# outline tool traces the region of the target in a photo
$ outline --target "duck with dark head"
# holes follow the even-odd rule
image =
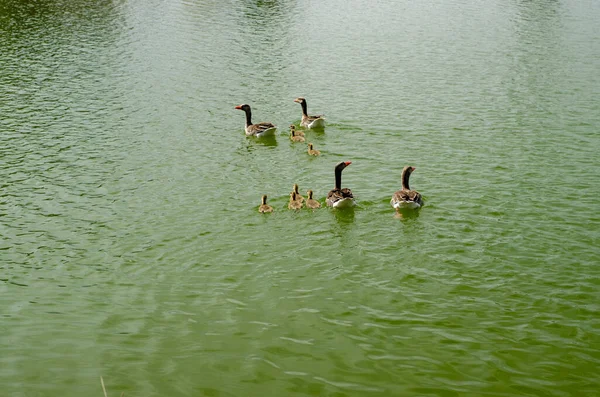
[[[242,110],[246,113],[246,117],[245,132],[247,136],[251,136],[260,137],[270,136],[274,135],[276,130],[276,126],[269,122],[262,122],[255,124],[252,123],[252,114],[251,110],[250,105],[246,104],[241,104],[243,105],[236,106],[235,109]]]
[[[396,191],[393,195],[391,201],[391,205],[396,209],[415,209],[423,206],[423,200],[421,194],[415,190],[411,190],[409,184],[409,177],[416,168],[411,166],[404,166],[401,176],[401,190]]]
[[[298,97],[293,101],[301,104],[302,110],[302,117],[300,125],[309,129],[316,128],[324,128],[325,124],[325,120],[323,115],[317,115],[309,116],[307,112],[307,103],[304,97]]]
[[[355,204],[354,198],[352,192],[349,188],[341,188],[341,184],[342,172],[345,168],[351,164],[350,160],[345,162],[342,162],[336,165],[335,170],[335,188],[328,193],[326,201],[327,205],[336,208],[342,208],[353,207]]]

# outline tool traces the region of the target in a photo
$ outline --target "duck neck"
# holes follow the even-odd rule
[[[267,199],[268,198],[263,196],[262,199],[262,205],[266,205]]]
[[[335,188],[340,191],[341,187],[342,169],[336,169],[335,172]]]
[[[246,126],[248,126],[252,125],[251,116],[251,111],[252,110],[248,109],[245,111],[246,115]]]
[[[410,172],[407,171],[409,170],[405,170],[402,174],[402,189],[406,190],[410,190],[409,183]]]
[[[307,104],[305,100],[300,103],[302,108],[302,112],[304,116],[308,116],[307,111]]]

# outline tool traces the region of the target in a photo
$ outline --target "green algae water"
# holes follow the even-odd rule
[[[102,396],[101,376],[109,396],[552,396],[596,396],[600,391],[600,29],[600,2],[571,0],[447,1],[191,1],[141,0],[7,1],[0,3],[0,396]],[[343,174],[343,186],[351,188],[358,202],[354,210],[287,211],[288,193],[296,182],[303,196],[311,188],[321,203],[334,184],[334,165],[341,161],[353,161]],[[310,113],[327,115],[326,130],[305,132],[322,156],[308,157],[305,145],[289,141],[288,127],[301,121],[297,96],[306,96]],[[421,210],[396,216],[389,202],[405,165],[413,165],[411,187],[423,193],[425,205]],[[233,107],[244,103],[252,105],[254,121],[271,121],[280,127],[276,139],[258,140],[244,137],[244,114]],[[262,216],[257,210],[264,193],[275,212]]]

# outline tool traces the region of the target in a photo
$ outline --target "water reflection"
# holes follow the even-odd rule
[[[394,214],[394,218],[405,221],[418,218],[420,213],[420,210],[410,209],[397,209]]]
[[[346,225],[353,224],[355,220],[355,209],[353,208],[346,208],[344,209],[331,209],[338,224],[342,225]]]
[[[526,88],[534,95],[539,95],[540,104],[545,102],[546,86],[552,79],[548,78],[556,71],[555,61],[562,53],[560,48],[562,25],[558,8],[560,4],[555,0],[537,1],[519,1],[514,2],[515,12],[514,29],[516,37],[516,47],[513,53],[518,63],[514,71],[518,74],[515,78],[518,85]],[[517,91],[523,87],[516,87]]]
[[[557,7],[560,7],[560,3],[556,0],[534,1],[528,1],[518,0],[515,5],[519,16],[518,22],[522,22],[531,23],[535,25],[540,25],[545,28],[548,28],[556,25],[560,17],[560,13]]]
[[[278,143],[276,137],[257,138],[255,137],[242,137],[240,141],[239,145],[235,150],[236,153],[243,156],[253,153],[258,150],[257,154],[260,153],[260,149],[264,147],[270,149],[277,147]]]
[[[243,7],[242,12],[245,17],[259,21],[267,21],[271,18],[278,17],[284,17],[292,8],[293,3],[289,1],[273,0],[257,0],[251,1],[244,1],[242,7]]]
[[[119,14],[116,6],[111,2],[102,2],[83,0],[64,2],[59,2],[52,0],[40,0],[35,2],[12,1],[4,2],[0,8],[0,28],[14,33],[21,32],[29,34],[34,30],[45,30],[69,26],[73,32],[84,29],[91,22],[113,23]],[[73,24],[76,20],[79,24]],[[61,34],[66,33],[61,30]]]
[[[261,103],[261,97],[270,96],[284,98],[289,95],[286,88],[292,83],[282,78],[288,74],[281,72],[290,67],[289,58],[289,50],[291,46],[291,34],[293,6],[285,1],[246,1],[238,6],[238,12],[235,16],[237,20],[238,31],[233,39],[239,50],[231,66],[243,82],[238,93],[240,100]],[[255,65],[248,69],[248,64]]]
[[[276,147],[278,144],[276,136],[269,136],[267,137],[247,137],[248,146],[249,145],[257,145],[271,147]]]

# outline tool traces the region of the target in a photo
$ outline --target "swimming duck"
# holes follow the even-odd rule
[[[312,190],[308,190],[307,192],[308,196],[306,203],[307,208],[315,209],[321,207],[321,203],[316,200],[313,199],[313,192]]]
[[[290,139],[294,142],[298,142],[302,143],[306,141],[305,140],[304,136],[302,136],[298,135],[298,131],[295,130],[295,128],[291,129],[290,130]]]
[[[350,189],[346,188],[342,189],[341,186],[341,181],[342,171],[352,162],[348,161],[346,162],[342,162],[336,165],[335,170],[335,188],[328,193],[326,201],[327,205],[339,208],[351,207],[355,205],[353,195]]]
[[[301,209],[303,205],[303,203],[299,200],[297,199],[296,194],[295,192],[291,192],[290,195],[290,200],[288,204],[288,209],[297,210]]]
[[[301,104],[302,109],[302,113],[301,126],[311,129],[312,128],[324,128],[325,124],[325,120],[323,115],[317,115],[309,116],[307,113],[307,103],[304,97],[298,97],[293,101]]]
[[[320,151],[313,148],[313,143],[309,143],[307,153],[310,155],[314,156],[318,156],[320,155]]]
[[[293,194],[294,192],[296,196],[296,200],[300,201],[301,203],[304,202],[305,199],[299,193],[299,188],[298,184],[294,184],[293,187]]]
[[[295,135],[304,137],[305,135],[305,133],[303,131],[299,130],[297,130],[295,125],[293,124],[291,124],[290,127],[290,133],[293,129],[295,133]]]
[[[267,195],[263,195],[261,199],[261,204],[259,207],[258,211],[261,213],[268,213],[273,212],[273,208],[269,205],[267,203]]]
[[[409,166],[405,166],[402,171],[401,178],[402,189],[394,193],[391,200],[391,204],[395,209],[406,208],[420,208],[423,204],[422,197],[420,193],[414,190],[410,190],[409,183],[409,178],[411,174],[416,168]]]
[[[246,113],[246,117],[245,132],[247,136],[263,137],[272,135],[275,133],[276,127],[275,125],[269,122],[261,122],[256,124],[252,124],[251,117],[251,110],[250,105],[246,104],[241,104],[243,105],[236,106],[235,109],[242,110]]]

